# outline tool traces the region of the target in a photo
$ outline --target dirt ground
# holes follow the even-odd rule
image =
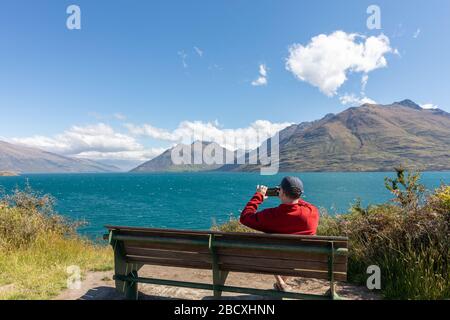
[[[81,284],[81,289],[67,289],[55,298],[57,300],[119,300],[124,299],[123,295],[116,292],[112,278],[113,272],[110,271],[106,272],[91,272],[86,275]],[[138,287],[139,293],[139,299],[146,300],[169,299],[182,299],[195,300],[212,299],[212,291],[204,290],[172,287],[139,283]],[[139,276],[186,281],[197,282],[211,283],[212,276],[210,270],[199,270],[152,266],[145,266],[139,272]],[[274,276],[239,273],[230,273],[227,279],[226,285],[257,288],[260,289],[273,289]],[[311,293],[323,294],[328,290],[329,286],[328,281],[298,278],[290,278],[288,282],[294,292]],[[364,287],[356,286],[345,283],[337,283],[337,293],[342,297],[347,299],[364,300],[374,300],[381,298]],[[223,292],[223,299],[241,299],[245,300],[264,299],[268,299],[260,296],[255,296]]]

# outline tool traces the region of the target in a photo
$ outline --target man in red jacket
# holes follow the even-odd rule
[[[315,235],[319,220],[319,213],[316,207],[300,199],[300,197],[304,190],[303,184],[298,177],[283,177],[280,185],[279,196],[281,203],[278,207],[265,209],[258,212],[258,206],[267,198],[266,193],[268,188],[265,186],[257,186],[256,192],[242,212],[240,218],[241,223],[253,229],[267,233],[308,235]],[[279,290],[287,290],[289,286],[285,283],[286,277],[276,276],[275,288]]]

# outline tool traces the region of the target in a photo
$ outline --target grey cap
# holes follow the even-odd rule
[[[302,182],[299,178],[292,176],[288,176],[283,178],[280,185],[282,189],[288,193],[293,194],[299,194],[299,195],[303,194],[304,190],[303,184]]]

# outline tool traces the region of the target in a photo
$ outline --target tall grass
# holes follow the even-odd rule
[[[385,186],[394,196],[392,200],[386,203],[362,207],[360,200],[352,205],[347,213],[333,216],[322,213],[318,229],[318,235],[341,235],[349,237],[349,248],[348,275],[349,281],[360,284],[365,284],[367,277],[366,271],[368,266],[373,265],[379,266],[381,270],[381,292],[386,299],[450,299],[450,276],[449,271],[450,249],[450,186],[444,184],[432,192],[426,191],[424,186],[420,184],[420,173],[408,172],[402,168],[398,168],[394,179],[385,178]],[[213,227],[217,230],[230,231],[252,231],[238,227],[238,220],[233,220],[223,225]]]
[[[76,230],[80,223],[68,220],[54,211],[54,199],[47,195],[41,195],[27,186],[24,190],[17,189],[11,194],[3,194],[0,198],[0,299],[47,299],[53,297],[66,287],[68,275],[67,266],[76,265],[84,272],[91,270],[107,270],[112,268],[112,254],[107,247],[91,243],[90,241],[77,235]]]
[[[382,292],[387,299],[445,299],[450,297],[450,276],[449,272],[450,244],[450,217],[449,202],[450,186],[443,185],[432,192],[426,192],[424,186],[420,184],[420,174],[414,172],[410,173],[399,167],[396,179],[386,179],[385,184],[387,189],[391,191],[394,196],[390,202],[377,205],[371,205],[365,208],[358,202],[351,207],[348,214],[322,219],[319,227],[318,234],[327,235],[346,235],[350,238],[349,277],[353,282],[364,283],[367,277],[365,273],[368,265],[378,265],[382,273]]]

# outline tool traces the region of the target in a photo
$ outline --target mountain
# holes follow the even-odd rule
[[[115,172],[120,171],[117,167],[98,163],[91,160],[67,157],[48,152],[38,149],[16,145],[2,141],[0,141],[0,171],[4,171],[24,173],[73,173],[108,172]]]
[[[95,161],[103,165],[110,166],[114,167],[122,172],[127,172],[138,166],[143,162],[142,160],[114,159],[96,159]]]
[[[317,121],[292,126],[280,131],[280,171],[388,171],[402,164],[422,170],[450,170],[450,114],[440,109],[423,109],[411,100],[404,100],[388,105],[365,104],[359,107],[353,107],[335,115],[330,114]],[[247,165],[222,166],[221,170],[232,171],[259,171],[260,165]]]
[[[225,163],[225,155],[228,154],[234,161],[235,157],[235,153],[224,148],[213,142],[205,142],[197,141],[189,145],[180,144],[167,150],[160,155],[146,162],[130,171],[133,172],[182,172],[211,171],[220,168],[223,164],[206,164],[203,160],[201,164],[194,164],[194,159],[202,159],[202,155],[206,147],[207,148],[212,148],[209,150],[220,150],[223,156],[220,163]],[[190,150],[185,162],[189,164],[174,164],[172,160],[172,152],[177,152],[176,147],[179,151],[182,148],[188,148],[185,150]],[[214,156],[214,152],[208,153]]]

